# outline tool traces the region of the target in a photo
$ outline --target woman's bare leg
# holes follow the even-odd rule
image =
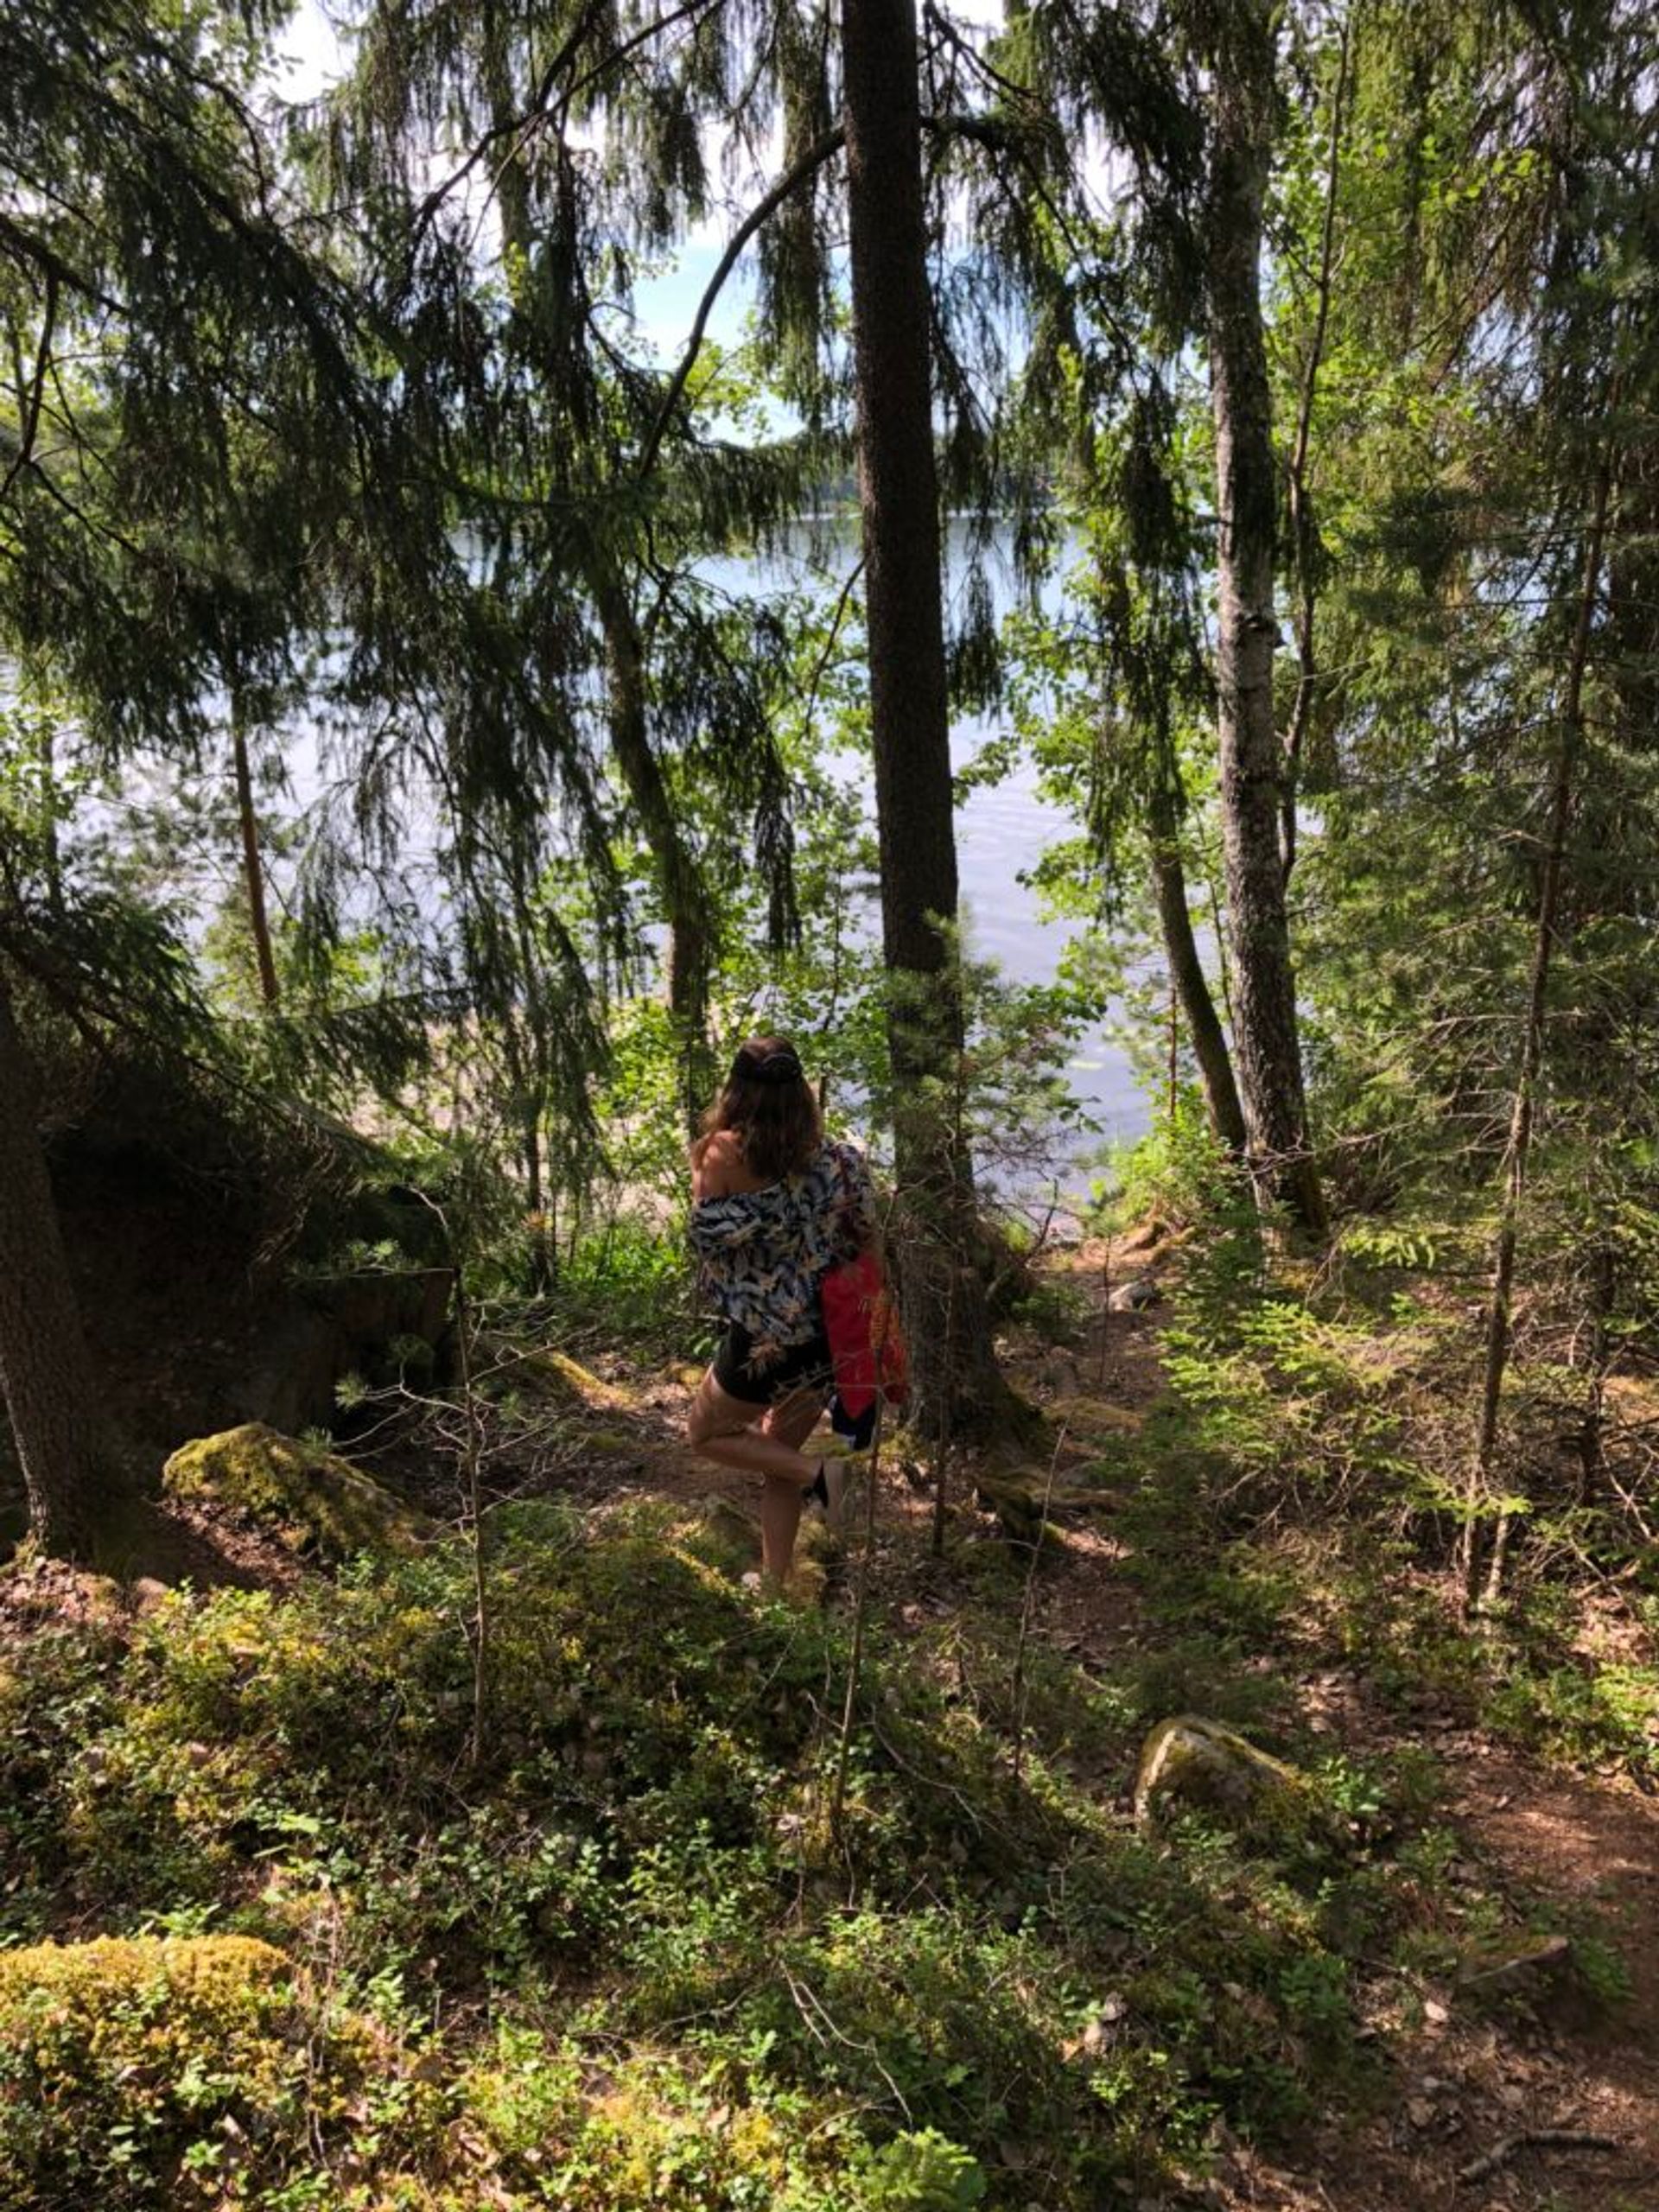
[[[803,1509],[804,1489],[777,1478],[768,1478],[763,1487],[760,1513],[764,1561],[768,1573],[774,1571],[770,1562],[774,1554],[783,1560],[780,1578],[791,1560]],[[823,1390],[808,1388],[781,1400],[768,1411],[762,1425],[762,1434],[798,1450],[817,1427],[825,1409]],[[820,1471],[816,1462],[807,1461],[814,1482]]]
[[[756,1425],[763,1422],[770,1411],[766,1406],[734,1397],[720,1387],[710,1370],[698,1389],[688,1422],[688,1439],[701,1454],[743,1471],[777,1476],[809,1488],[816,1478],[816,1469],[789,1441]]]
[[[760,1516],[763,1571],[772,1581],[781,1584],[788,1575],[798,1528],[804,1491],[815,1482],[817,1470],[784,1435],[772,1429],[772,1414],[792,1413],[789,1433],[793,1433],[804,1416],[798,1392],[773,1409],[734,1397],[721,1388],[710,1370],[700,1385],[688,1423],[689,1440],[702,1454],[722,1465],[763,1477]]]
[[[772,1583],[780,1587],[788,1580],[803,1510],[804,1486],[780,1476],[767,1476],[763,1482],[760,1510],[763,1575]]]
[[[798,1449],[810,1437],[828,1408],[823,1390],[809,1387],[780,1402],[767,1415],[764,1427],[766,1433],[779,1435]],[[825,1458],[814,1463],[824,1485],[826,1525],[833,1532],[840,1532],[843,1522],[847,1470],[839,1459]]]
[[[792,1393],[768,1409],[762,1424],[762,1433],[783,1441],[798,1451],[815,1430],[826,1408],[823,1390],[809,1387]]]

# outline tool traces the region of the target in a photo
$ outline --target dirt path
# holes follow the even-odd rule
[[[1629,2001],[1610,2009],[1545,1984],[1530,2000],[1478,2011],[1448,1986],[1419,2004],[1414,1985],[1380,2022],[1392,2061],[1364,2110],[1331,2108],[1294,2159],[1274,2162],[1236,2144],[1224,2152],[1206,2200],[1219,2212],[1659,2212],[1659,1806],[1616,1781],[1577,1777],[1529,1761],[1477,1732],[1461,1729],[1438,1742],[1448,1780],[1448,1809],[1471,1878],[1550,1922],[1606,1931],[1631,1980]],[[1135,1274],[1156,1280],[1164,1263],[1154,1252],[1105,1251],[1097,1243],[1065,1256],[1065,1275],[1093,1304],[1086,1334],[1071,1349],[1011,1344],[1007,1363],[1020,1389],[1041,1403],[1059,1435],[1056,1481],[1085,1463],[1110,1465],[1113,1441],[1136,1429],[1164,1389],[1159,1312],[1105,1313],[1103,1290]],[[1069,1522],[1065,1548],[1039,1581],[1033,1632],[1083,1663],[1105,1663],[1147,1637],[1135,1594],[1122,1571],[1127,1553],[1108,1512]],[[752,1484],[695,1458],[677,1440],[687,1379],[669,1377],[637,1393],[627,1432],[632,1440],[597,1479],[610,1497],[723,1497],[741,1514],[753,1511]],[[883,1488],[883,1586],[901,1633],[906,1614],[932,1610],[920,1591],[931,1508],[927,1484],[892,1465]],[[1404,1725],[1354,1681],[1327,1674],[1309,1687],[1334,1735],[1372,1753],[1402,1745]],[[1478,2180],[1466,2171],[1529,2129],[1610,2138],[1614,2152],[1568,2145],[1523,2146]]]
[[[1224,2159],[1210,2201],[1227,2212],[1659,2212],[1659,1805],[1624,1782],[1572,1775],[1529,1760],[1474,1731],[1459,1730],[1439,1745],[1447,1773],[1449,1815],[1466,1855],[1457,1870],[1580,1931],[1604,1930],[1630,1977],[1629,1999],[1610,2009],[1544,1983],[1532,1998],[1478,2012],[1449,1987],[1388,2026],[1394,2072],[1376,2109],[1362,2116],[1333,2109],[1298,2160],[1275,2164],[1236,2145]],[[1054,1643],[1087,1660],[1096,1649],[1120,1650],[1141,1632],[1119,1573],[1122,1555],[1108,1527],[1068,1544],[1066,1565],[1050,1584],[1042,1619]],[[1074,1403],[1050,1406],[1086,1434],[1103,1413],[1139,1420],[1163,1389],[1157,1307],[1142,1315],[1105,1315],[1103,1333],[1075,1362],[1084,1385]],[[1368,1696],[1363,1684],[1322,1678],[1337,1727],[1369,1751],[1401,1745],[1400,1723]],[[1500,2146],[1530,2129],[1608,2138],[1618,2151],[1530,2145],[1480,2180],[1460,2177]],[[1073,1261],[1073,1280],[1085,1286],[1099,1276],[1099,1248],[1086,1248]],[[1113,1278],[1123,1281],[1123,1255],[1114,1254]]]

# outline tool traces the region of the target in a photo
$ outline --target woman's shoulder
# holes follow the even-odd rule
[[[741,1139],[735,1130],[721,1128],[711,1132],[692,1147],[691,1158],[694,1197],[698,1200],[729,1195],[746,1173]]]

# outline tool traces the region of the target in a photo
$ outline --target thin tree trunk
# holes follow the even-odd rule
[[[715,933],[699,867],[681,830],[658,757],[651,743],[644,645],[626,592],[613,577],[596,574],[590,581],[605,637],[610,683],[609,730],[612,749],[651,855],[670,934],[667,967],[671,1018],[680,1046],[683,1083],[683,1105],[689,1127],[694,1127],[713,1090],[716,1071],[709,1038],[709,993]]]
[[[281,995],[270,929],[264,877],[244,716],[239,703],[232,702],[232,738],[239,830],[251,928],[263,1001],[267,1007],[276,1007]]]
[[[1275,478],[1259,276],[1274,86],[1273,17],[1263,0],[1243,0],[1224,16],[1214,65],[1212,172],[1206,203],[1210,367],[1217,454],[1219,746],[1229,926],[1233,945],[1234,1042],[1252,1178],[1263,1201],[1283,1201],[1311,1236],[1325,1236],[1329,1224],[1308,1138],[1279,836],[1284,760],[1274,719]]]
[[[855,399],[885,959],[891,981],[889,1021],[898,1178],[905,1230],[895,1241],[921,1426],[940,1430],[952,1413],[967,1431],[987,1425],[999,1396],[982,1284],[973,1264],[976,1223],[972,1167],[959,1117],[949,1110],[963,1044],[963,1013],[952,929],[957,916],[957,881],[942,603],[942,559],[931,388],[931,314],[922,187],[916,16],[913,0],[844,0],[842,19]]]
[[[1213,875],[1206,868],[1205,874],[1205,888],[1209,905],[1217,960],[1217,976],[1221,995],[1221,1010],[1226,1031],[1230,1034],[1236,1027],[1231,988],[1228,936],[1224,918],[1219,887]]]
[[[1503,1387],[1510,1351],[1513,1282],[1521,1209],[1526,1185],[1545,1033],[1548,976],[1557,919],[1574,776],[1583,734],[1583,690],[1600,585],[1612,472],[1611,451],[1604,450],[1584,556],[1583,580],[1566,680],[1550,796],[1549,823],[1517,1077],[1505,1157],[1503,1196],[1494,1249],[1492,1292],[1488,1308],[1480,1414],[1467,1487],[1462,1565],[1465,1605],[1473,1609],[1479,1583],[1478,1516],[1490,1491]],[[1504,1511],[1497,1518],[1482,1603],[1491,1605],[1501,1593],[1512,1517]]]
[[[118,1486],[114,1458],[98,1412],[99,1402],[35,1123],[35,1084],[3,980],[0,978],[0,1380],[25,1485],[31,1533],[42,1548],[54,1556],[89,1556],[100,1510]]]
[[[513,928],[523,986],[525,1017],[529,1035],[529,1053],[521,1048],[515,1020],[511,1014],[501,1024],[510,1082],[518,1102],[531,1233],[531,1287],[534,1295],[545,1295],[552,1287],[556,1274],[546,1233],[543,1123],[551,1088],[546,1003],[542,987],[542,971],[522,854],[515,842],[507,866]]]
[[[1606,1471],[1605,1437],[1606,1382],[1612,1363],[1609,1324],[1615,1308],[1617,1284],[1617,1253],[1609,1230],[1604,1225],[1592,1253],[1589,1306],[1590,1340],[1586,1404],[1580,1435],[1580,1505],[1597,1503],[1605,1492]]]
[[[1287,474],[1288,506],[1298,600],[1295,624],[1298,679],[1286,741],[1281,834],[1283,875],[1287,885],[1297,855],[1296,809],[1303,753],[1319,677],[1316,648],[1317,590],[1313,567],[1318,537],[1307,479],[1313,414],[1329,318],[1334,265],[1335,222],[1345,97],[1348,85],[1351,24],[1344,18],[1333,92],[1314,325],[1301,378],[1296,428]]]
[[[1212,1131],[1230,1154],[1242,1160],[1247,1147],[1246,1129],[1226,1037],[1206,981],[1192,926],[1172,797],[1161,787],[1154,795],[1149,812],[1150,849],[1154,884],[1167,963],[1191,1038]]]
[[[56,764],[56,726],[50,711],[43,711],[40,718],[38,747],[41,795],[41,861],[48,906],[54,916],[61,916],[64,906]]]
[[[550,1237],[549,1219],[543,1176],[542,1139],[539,1116],[532,1112],[524,1118],[522,1141],[529,1225],[529,1284],[533,1297],[545,1297],[555,1288],[556,1275],[554,1251]]]
[[[1179,995],[1172,977],[1172,990],[1167,1009],[1167,1040],[1166,1050],[1166,1111],[1172,1141],[1178,1121],[1179,1093]]]

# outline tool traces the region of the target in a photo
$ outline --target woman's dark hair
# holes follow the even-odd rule
[[[822,1124],[817,1103],[793,1046],[784,1038],[768,1035],[751,1037],[740,1047],[722,1089],[703,1118],[702,1133],[693,1152],[699,1162],[710,1138],[722,1129],[738,1134],[747,1166],[754,1174],[772,1181],[807,1169],[823,1143]]]

